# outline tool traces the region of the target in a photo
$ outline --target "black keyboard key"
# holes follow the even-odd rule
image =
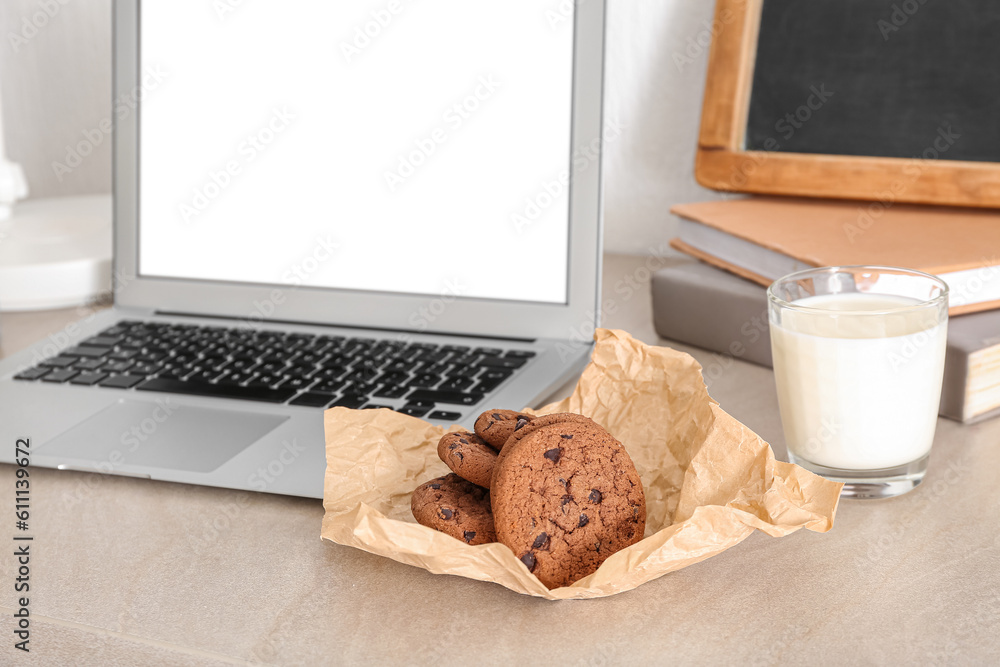
[[[285,375],[297,377],[311,377],[320,370],[314,365],[300,364],[296,362],[283,371]]]
[[[354,357],[339,353],[328,355],[326,360],[322,362],[321,366],[325,368],[330,367],[338,367],[345,368],[354,361]]]
[[[351,409],[359,409],[369,401],[366,396],[360,396],[346,395],[334,402],[330,407],[343,407]]]
[[[253,373],[243,373],[238,372],[234,373],[231,373],[224,376],[219,380],[219,383],[231,385],[240,385],[248,383],[254,380],[257,376]]]
[[[120,325],[116,325],[105,330],[99,334],[100,337],[109,338],[113,338],[120,343],[122,336],[128,332],[128,327]]]
[[[62,356],[68,356],[95,359],[103,357],[111,351],[109,348],[78,346],[66,350],[61,353]]]
[[[76,363],[77,359],[73,357],[59,356],[54,357],[44,361],[39,364],[40,366],[54,368],[66,368]]]
[[[340,346],[344,342],[345,338],[342,336],[326,335],[321,336],[317,336],[317,340],[332,346]]]
[[[405,349],[405,344],[400,341],[384,341],[372,351],[379,358],[385,360],[392,358],[396,358],[397,355]]]
[[[30,381],[38,380],[50,372],[51,369],[38,367],[26,370],[18,374],[14,378],[15,380]]]
[[[134,387],[146,378],[142,376],[126,375],[115,375],[99,382],[99,386],[111,388],[128,389]]]
[[[300,391],[308,388],[315,383],[315,380],[298,377],[290,377],[283,382],[279,387],[282,388],[292,388]]]
[[[324,408],[333,401],[333,396],[319,393],[302,393],[290,402],[291,405],[320,408]]]
[[[538,354],[532,351],[522,350],[511,350],[506,353],[505,357],[529,359],[536,357]]]
[[[407,394],[411,389],[408,387],[396,384],[391,384],[389,385],[384,385],[377,390],[373,394],[375,398],[388,398],[392,399],[401,398]]]
[[[324,366],[314,373],[313,377],[330,380],[334,380],[338,379],[346,373],[347,369],[341,366]]]
[[[274,403],[284,403],[293,397],[297,392],[291,389],[274,389],[251,387],[240,387],[198,382],[189,382],[157,378],[145,382],[137,387],[138,390],[190,395],[246,400]]]
[[[82,345],[86,346],[103,347],[107,348],[116,346],[124,339],[119,336],[99,335],[83,341]]]
[[[364,369],[357,369],[348,374],[344,379],[353,382],[368,384],[373,382],[383,374],[378,369],[372,368],[366,368]]]
[[[514,369],[518,369],[522,367],[527,363],[527,359],[523,359],[507,357],[502,357],[488,356],[479,361],[477,365],[489,368]]]
[[[266,361],[255,369],[262,374],[273,374],[280,373],[288,365],[281,361]]]
[[[471,348],[464,346],[445,346],[441,348],[443,352],[455,353],[459,353],[463,354],[469,352]],[[452,414],[451,412],[447,414]]]
[[[424,374],[443,375],[453,367],[452,364],[446,363],[438,363],[431,365],[427,365],[419,370],[420,373]]]
[[[475,350],[474,349],[474,353],[493,357],[502,355],[504,352],[503,350],[495,348],[488,348],[482,347]]]
[[[496,380],[501,381],[506,380],[514,374],[514,371],[501,369],[487,369],[478,379],[485,381],[492,381]]]
[[[398,373],[407,373],[417,365],[408,360],[396,360],[386,365],[383,370],[387,372]]]
[[[373,345],[377,342],[375,339],[362,337],[353,337],[345,341],[349,344],[368,345]]]
[[[237,372],[246,371],[252,368],[256,365],[255,361],[243,358],[239,359],[230,359],[224,366],[225,369],[231,372]]]
[[[371,383],[363,383],[356,382],[348,384],[343,391],[347,394],[359,396],[366,396],[371,394],[378,389],[378,385]]]
[[[216,371],[201,371],[191,375],[188,379],[193,382],[199,382],[210,383],[215,382],[222,378],[223,374]]]
[[[437,351],[439,352],[423,352],[417,355],[413,360],[413,361],[433,364],[442,361],[448,357],[449,353]]]
[[[150,375],[157,374],[164,369],[161,365],[154,363],[137,363],[129,369],[130,374],[143,375]]]
[[[73,367],[78,370],[85,371],[92,371],[101,367],[106,362],[102,359],[80,359],[75,363]]]
[[[482,355],[476,354],[467,354],[449,359],[450,363],[457,366],[467,366],[475,364],[480,359]]]
[[[374,404],[367,404],[361,409],[365,410],[386,409],[392,410],[393,408],[389,406]]]
[[[403,385],[409,381],[410,377],[408,373],[398,372],[387,372],[382,374],[377,378],[377,382],[384,385]]]
[[[333,395],[339,392],[345,383],[342,381],[322,381],[310,388],[310,392]]]
[[[284,380],[282,376],[259,375],[254,379],[246,384],[249,388],[265,389],[277,389]],[[296,390],[290,390],[295,392]]]
[[[479,382],[473,391],[486,393],[492,391],[509,378],[513,373],[513,371],[499,370],[489,370],[480,377]]]
[[[495,390],[502,382],[497,381],[481,381],[471,388],[470,392],[475,393],[489,393]]]
[[[445,375],[448,377],[458,377],[475,378],[483,369],[469,365],[457,365],[450,368]]]
[[[305,354],[301,354],[294,359],[293,362],[296,366],[302,366],[307,368],[311,368],[319,365],[320,362],[323,361],[323,357],[317,354],[311,354],[307,353]]]
[[[475,382],[470,378],[456,377],[454,378],[449,378],[438,387],[439,390],[448,391],[461,391],[471,386]]]
[[[432,408],[434,406],[412,405],[407,405],[402,408],[398,409],[397,412],[411,416],[421,418],[425,416]]]
[[[472,406],[477,404],[483,400],[484,396],[482,393],[470,393],[428,390],[417,390],[407,396],[408,403],[415,403],[423,404],[434,403],[441,403],[468,406]]]
[[[94,373],[88,372],[86,373],[82,373],[71,380],[71,384],[75,385],[92,386],[99,383],[109,376],[106,374],[98,372]]]
[[[114,373],[124,373],[132,365],[131,362],[125,361],[110,361],[101,366],[101,370]]]
[[[420,374],[408,384],[409,386],[415,388],[428,388],[433,387],[439,383],[440,383],[442,378],[438,375],[430,374]]]
[[[353,382],[359,384],[375,384],[375,380],[382,374],[377,371],[370,373],[357,373],[353,372],[349,373],[342,378],[348,382]]]
[[[461,413],[442,411],[436,411],[428,415],[427,419],[451,422],[459,420],[462,416]]]

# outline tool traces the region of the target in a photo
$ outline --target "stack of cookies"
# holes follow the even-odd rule
[[[426,482],[413,492],[411,506],[416,521],[473,545],[499,542],[510,548],[530,572],[550,589],[566,586],[594,572],[608,557],[642,539],[647,518],[642,482],[624,446],[594,421],[580,415],[566,413],[537,417],[508,410],[489,410],[476,419],[475,433],[448,433],[439,441],[438,454],[454,473]]]

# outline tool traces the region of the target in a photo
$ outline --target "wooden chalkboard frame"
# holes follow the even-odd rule
[[[977,162],[826,155],[744,150],[757,45],[764,0],[717,0],[695,171],[696,180],[705,187],[719,191],[807,197],[878,201],[885,205],[908,203],[1000,209],[1000,164]]]

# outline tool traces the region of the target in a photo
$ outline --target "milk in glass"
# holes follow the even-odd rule
[[[939,323],[936,313],[921,309],[893,313],[895,309],[916,307],[921,301],[904,297],[858,293],[812,296],[795,302],[771,327],[772,346],[781,415],[789,451],[797,458],[825,467],[848,470],[874,470],[901,466],[921,459],[930,453],[937,420],[945,359],[947,322]],[[806,310],[812,308],[837,312],[827,313]]]

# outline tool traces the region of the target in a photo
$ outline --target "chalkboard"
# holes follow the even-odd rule
[[[744,149],[833,155],[938,159],[953,161],[1000,162],[1000,3],[995,0],[764,0],[752,80]]]

